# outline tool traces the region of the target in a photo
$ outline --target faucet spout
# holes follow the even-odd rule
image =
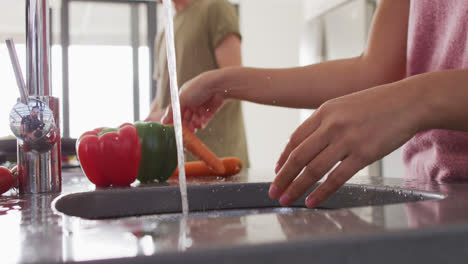
[[[50,61],[50,46],[49,9],[48,0],[26,0],[26,84],[29,95],[30,101],[26,108],[26,113],[21,117],[22,135],[17,141],[18,165],[19,178],[18,176],[19,192],[23,194],[54,193],[61,191],[61,145],[59,112],[60,108],[59,99],[51,96]],[[53,124],[47,124],[46,119],[53,120]],[[45,109],[50,109],[48,113]]]
[[[48,0],[26,0],[26,38],[27,60],[27,85],[30,95],[47,96],[51,95],[50,70],[50,42],[49,25],[50,21]]]

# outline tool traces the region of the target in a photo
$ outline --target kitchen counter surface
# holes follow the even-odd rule
[[[187,219],[182,219],[176,214],[167,216],[154,215],[98,220],[90,220],[64,215],[53,209],[54,201],[64,195],[95,190],[80,170],[75,168],[63,171],[63,190],[61,194],[17,195],[12,191],[0,197],[0,225],[2,232],[0,239],[1,263],[44,263],[48,262],[137,263],[153,262],[164,263],[249,263],[278,263],[288,261],[304,261],[322,263],[392,263],[398,262],[429,263],[464,263],[468,257],[468,184],[463,183],[449,184],[425,183],[392,178],[354,177],[349,183],[369,186],[365,188],[403,189],[435,193],[438,199],[379,206],[369,206],[328,210],[297,208],[283,208],[233,211],[229,214],[210,213],[205,215],[194,213]],[[188,185],[215,184],[231,184],[245,182],[269,182],[274,178],[273,173],[264,171],[249,171],[227,179],[208,178],[189,181]],[[135,183],[131,188],[146,188]],[[168,185],[177,185],[176,181]]]

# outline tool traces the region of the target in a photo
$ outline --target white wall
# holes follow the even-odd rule
[[[243,35],[243,61],[245,66],[273,68],[299,66],[299,42],[304,17],[302,0],[240,0],[240,15],[241,31]],[[291,134],[300,123],[299,110],[268,106],[264,106],[250,103],[243,103],[251,165],[254,168],[269,169],[274,170],[275,163]]]
[[[333,60],[358,56],[363,52],[366,44],[368,27],[367,23],[366,2],[365,0],[359,0],[355,1],[352,1],[332,10],[323,16],[325,25],[327,60]]]
[[[402,147],[400,147],[400,148],[394,151],[385,157],[383,158],[382,163],[383,163],[382,167],[383,177],[401,178],[404,176],[405,172],[405,167],[402,158]]]

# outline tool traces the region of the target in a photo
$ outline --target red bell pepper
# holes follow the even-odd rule
[[[99,128],[92,131],[85,132],[78,140],[76,144],[77,155],[83,171],[91,182],[98,186],[107,186],[111,185],[118,186],[125,186],[134,182],[138,175],[139,168],[141,157],[141,145],[137,129],[133,124],[125,123],[117,129]]]

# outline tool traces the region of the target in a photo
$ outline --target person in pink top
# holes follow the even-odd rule
[[[281,69],[262,69],[238,67],[217,70],[203,73],[185,84],[182,88],[180,99],[184,123],[192,129],[203,128],[219,107],[232,98],[241,99],[263,104],[271,104],[289,107],[318,109],[302,124],[296,129],[278,160],[276,170],[277,175],[269,190],[270,197],[278,199],[281,205],[289,206],[331,170],[328,176],[306,199],[306,206],[315,207],[326,199],[358,171],[406,143],[403,156],[407,169],[407,177],[439,181],[468,180],[468,0],[382,0],[374,18],[366,49],[358,57],[321,63],[304,67]],[[169,110],[163,121],[167,123],[173,120]]]

